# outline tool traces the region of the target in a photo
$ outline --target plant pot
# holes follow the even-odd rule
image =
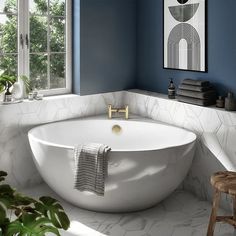
[[[12,91],[11,90],[13,97],[17,100],[19,100],[23,98],[23,86],[22,82],[23,81],[14,83]]]

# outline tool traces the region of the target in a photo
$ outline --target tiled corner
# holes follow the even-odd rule
[[[224,110],[213,107],[203,107],[179,102],[175,100],[169,100],[165,95],[149,92],[137,90],[132,90],[125,93],[125,103],[129,104],[131,112],[138,115],[150,118],[190,130],[197,134],[198,138],[197,144],[197,148],[192,166],[184,184],[186,189],[190,190],[203,199],[212,200],[212,189],[209,181],[211,174],[217,171],[226,169],[236,171],[236,147],[235,143],[236,137],[236,112],[228,112]],[[226,198],[222,205],[228,207],[229,202]]]

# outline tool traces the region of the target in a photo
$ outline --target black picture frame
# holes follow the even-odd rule
[[[205,39],[205,70],[184,69],[180,68],[173,68],[166,66],[165,65],[165,28],[165,0],[162,0],[163,8],[163,14],[162,18],[163,22],[163,69],[170,70],[185,71],[203,73],[208,73],[208,0],[205,0],[204,5],[205,3],[205,13],[204,11],[205,17],[205,27],[204,31]],[[178,0],[176,0],[176,1],[178,5]],[[186,3],[187,5],[188,0],[187,1]]]

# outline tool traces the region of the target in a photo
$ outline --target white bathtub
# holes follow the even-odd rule
[[[28,135],[33,154],[33,158],[38,170],[45,181],[55,192],[68,201],[80,207],[92,210],[107,212],[124,212],[140,210],[150,207],[158,203],[176,189],[185,177],[190,167],[194,153],[196,135],[183,129],[156,123],[143,121],[121,120],[114,120],[100,119],[95,117],[90,119],[67,121],[43,125],[30,130]],[[101,197],[89,192],[82,192],[73,189],[75,164],[73,157],[73,147],[88,142],[104,143],[108,145],[113,149],[109,154],[108,175],[105,186],[105,196]],[[115,125],[119,125],[122,129],[121,133],[114,133],[111,128]]]

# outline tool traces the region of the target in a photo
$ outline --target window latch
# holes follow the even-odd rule
[[[20,34],[20,43],[22,47],[23,50],[24,47],[24,41],[23,36],[24,35]]]
[[[29,40],[28,35],[27,33],[25,37],[27,49],[29,48]]]

